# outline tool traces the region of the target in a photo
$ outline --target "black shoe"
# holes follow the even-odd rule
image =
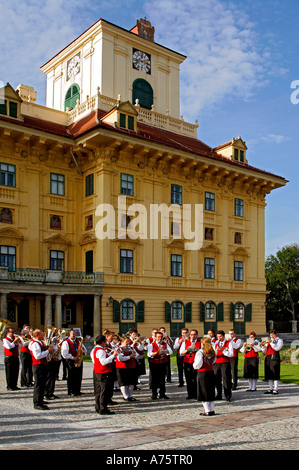
[[[128,397],[128,401],[138,401],[136,399],[132,397]]]
[[[98,413],[101,415],[113,415],[116,413],[111,411],[107,409],[105,410],[103,410]]]
[[[161,399],[168,399],[166,400],[170,399],[167,395],[163,395],[158,397]]]
[[[185,385],[183,384],[179,384],[178,387],[183,387]]]
[[[43,404],[44,405],[34,405],[34,409],[43,410],[49,410],[49,407]]]
[[[273,390],[268,390],[263,393],[265,394],[273,394]]]
[[[156,400],[157,398],[157,396],[152,396],[151,398],[152,400]]]
[[[229,402],[233,401],[232,400],[232,398],[233,397],[230,396],[226,397],[226,401]]]
[[[110,405],[114,405],[119,404],[115,401],[111,400],[107,403]]]
[[[201,412],[200,415],[203,416],[209,416],[209,412]]]

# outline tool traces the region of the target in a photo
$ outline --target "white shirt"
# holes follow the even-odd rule
[[[233,346],[232,341],[229,341],[229,345],[227,350],[225,349],[222,351],[225,356],[229,357],[233,357]],[[221,349],[227,340],[224,339],[224,341],[217,340],[214,344],[214,348],[216,351],[216,345],[220,345],[219,346]]]
[[[74,357],[69,351],[69,345],[67,340],[64,340],[61,346],[61,354],[64,359],[69,359],[73,360],[74,358]],[[84,345],[82,343],[82,350],[86,353],[87,351]],[[72,341],[74,340],[69,340]]]
[[[104,366],[113,362],[114,358],[115,358],[114,355],[108,355],[108,358],[106,352],[102,347],[96,346],[95,346],[92,350],[90,354],[93,364],[94,362],[94,352],[96,348],[98,348],[95,355],[103,366]]]
[[[275,340],[271,339],[270,343],[267,344],[266,345],[262,350],[265,354],[266,353],[268,348],[268,344],[277,352],[283,347],[283,340],[277,337]]]
[[[241,339],[236,339],[238,340],[234,341],[234,337],[231,341],[233,344],[233,349],[238,349],[240,348],[242,343]]]
[[[152,357],[153,349],[153,343],[151,343],[148,347],[148,354],[147,352],[148,357]],[[172,354],[172,350],[168,344],[166,343],[168,354],[170,355]],[[155,341],[155,343],[159,345],[159,343]]]
[[[12,342],[5,338],[3,340],[3,346],[7,349],[14,349],[16,347],[16,343]],[[13,339],[12,337],[11,339]]]
[[[256,344],[254,344],[252,349],[256,352],[260,352],[261,350],[260,343],[256,340],[255,339]],[[246,352],[246,345],[244,348],[244,344],[240,350],[241,354],[242,353]]]

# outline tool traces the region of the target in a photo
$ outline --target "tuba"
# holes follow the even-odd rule
[[[12,324],[7,319],[0,319],[0,340],[1,340],[5,337],[6,329]]]

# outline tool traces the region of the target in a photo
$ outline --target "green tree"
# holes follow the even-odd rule
[[[267,297],[267,320],[285,320],[289,319],[294,320],[298,320],[299,300],[299,244],[292,244],[281,249],[274,255],[269,255],[266,260],[265,271],[267,284],[267,288],[270,292]]]

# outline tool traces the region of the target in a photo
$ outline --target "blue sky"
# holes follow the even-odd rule
[[[0,82],[10,82],[15,88],[21,83],[34,86],[38,93],[37,103],[45,105],[46,80],[40,67],[101,17],[126,29],[131,29],[139,18],[146,16],[155,28],[155,41],[188,56],[181,68],[181,113],[186,121],[193,122],[197,119],[199,123],[198,138],[213,147],[217,146],[240,135],[248,146],[247,157],[251,165],[284,177],[289,181],[286,187],[274,191],[267,196],[266,219],[266,255],[273,253],[285,245],[299,242],[299,161],[298,157],[299,139],[299,104],[291,103],[292,82],[299,79],[299,35],[298,30],[299,0],[230,0],[84,0],[74,0],[70,3],[65,0],[0,0],[0,35],[1,47]]]

